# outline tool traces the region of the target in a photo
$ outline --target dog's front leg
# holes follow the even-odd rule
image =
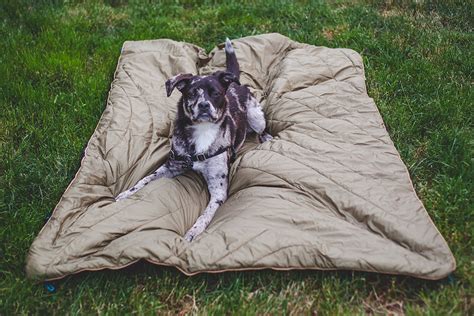
[[[184,172],[186,168],[180,164],[173,162],[167,161],[164,165],[160,166],[156,171],[140,180],[137,184],[128,190],[121,193],[115,198],[116,201],[120,201],[129,197],[145,186],[152,181],[161,178],[171,178],[176,176]]]
[[[228,178],[227,162],[222,164],[222,168],[217,167],[215,163],[211,169],[205,169],[202,173],[207,183],[210,195],[210,201],[203,213],[198,218],[195,223],[187,232],[184,237],[187,241],[191,241],[204,231],[213,218],[219,206],[225,202],[227,198]]]
[[[227,192],[211,192],[211,197],[209,203],[201,216],[199,216],[195,223],[187,232],[184,237],[189,242],[196,238],[200,234],[204,231],[211,221],[219,206],[223,204],[227,197]]]

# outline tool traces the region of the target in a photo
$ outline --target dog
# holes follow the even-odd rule
[[[179,101],[171,143],[171,148],[168,159],[164,164],[151,174],[142,179],[134,186],[116,197],[116,202],[129,197],[152,181],[162,178],[172,178],[192,169],[202,175],[207,184],[210,196],[209,204],[189,230],[185,233],[184,239],[190,242],[203,232],[211,221],[218,208],[226,201],[228,193],[228,181],[230,165],[249,133],[256,132],[261,143],[272,138],[270,134],[266,132],[266,122],[262,108],[247,86],[241,85],[239,80],[240,72],[238,61],[231,41],[227,38],[225,43],[226,63],[226,71],[218,71],[206,76],[195,76],[191,74],[179,74],[166,81],[166,90],[168,98],[175,88],[180,91],[182,95]]]

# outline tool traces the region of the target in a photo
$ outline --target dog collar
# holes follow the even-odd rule
[[[207,154],[187,155],[178,155],[172,148],[170,151],[169,157],[172,159],[177,160],[195,162],[199,161],[200,162],[204,161],[210,158],[214,157],[223,153],[229,150],[231,148],[229,147],[221,147],[220,149],[215,152],[211,154],[205,153]]]

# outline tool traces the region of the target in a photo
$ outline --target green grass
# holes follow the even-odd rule
[[[0,315],[51,312],[55,314],[135,313],[255,313],[338,314],[403,312],[409,314],[473,314],[473,168],[474,146],[473,119],[474,7],[471,1],[421,1],[416,2],[338,1],[328,3],[313,1],[250,2],[242,7],[229,0],[218,4],[208,1],[198,4],[194,1],[171,1],[166,4],[131,1],[25,1],[3,0],[0,4]],[[288,272],[260,271],[186,277],[173,268],[163,268],[142,263],[123,270],[83,273],[57,282],[58,291],[51,295],[41,285],[25,279],[24,264],[28,248],[78,168],[82,149],[91,135],[102,112],[122,43],[126,40],[166,38],[191,42],[209,49],[227,37],[234,38],[268,32],[279,32],[295,40],[323,46],[351,48],[361,53],[365,63],[369,95],[375,99],[392,138],[410,172],[416,189],[433,220],[450,245],[459,265],[453,279],[433,282],[408,278],[365,273],[301,271]]]

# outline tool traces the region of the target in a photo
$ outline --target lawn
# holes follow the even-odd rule
[[[126,314],[182,313],[299,314],[316,313],[320,315],[378,313],[434,314],[474,314],[473,282],[474,146],[473,120],[474,6],[471,1],[404,1],[331,1],[252,1],[243,6],[231,1],[169,1],[165,4],[151,1],[25,1],[3,0],[0,4],[0,260],[0,315],[52,313],[57,314],[97,313]],[[191,42],[209,50],[226,37],[235,38],[269,32],[279,32],[295,40],[321,46],[350,48],[359,52],[365,60],[368,94],[375,99],[391,136],[410,172],[416,190],[434,222],[449,244],[459,267],[449,279],[437,281],[347,271],[337,272],[302,271],[284,272],[266,271],[230,273],[186,277],[175,269],[140,263],[123,270],[82,273],[56,282],[57,291],[49,294],[41,284],[26,279],[24,271],[25,258],[30,245],[79,167],[81,154],[103,110],[121,46],[125,40],[167,38]]]

